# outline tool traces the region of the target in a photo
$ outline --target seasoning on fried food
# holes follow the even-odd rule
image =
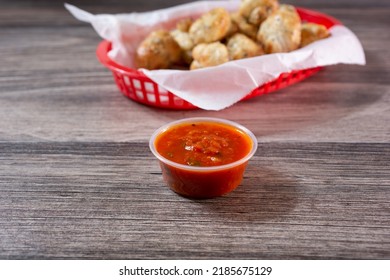
[[[196,45],[202,43],[209,43],[218,41],[225,37],[229,31],[231,26],[231,21],[229,12],[223,8],[216,8],[204,14],[192,24],[189,30],[189,33],[193,41]]]
[[[235,13],[231,13],[231,19],[234,24],[237,25],[238,32],[242,33],[255,40],[256,40],[257,33],[258,31],[258,27],[252,24],[248,23],[244,17],[238,12],[233,12]]]
[[[262,44],[264,49],[266,53],[271,53],[288,52],[292,51],[296,49],[300,46],[301,36],[301,21],[299,15],[294,7],[290,5],[281,5],[278,10],[272,13],[261,25],[259,31],[257,35],[257,40]]]
[[[190,69],[192,70],[206,67],[215,66],[229,61],[229,56],[227,48],[225,45],[219,42],[216,42],[207,44],[203,43],[198,45],[193,49],[192,54],[194,60],[191,64]]]
[[[245,35],[240,33],[237,33],[228,39],[227,43],[227,47],[229,55],[229,60],[234,60],[252,57],[257,56],[264,54],[262,47],[254,41]]]
[[[149,36],[143,40],[137,50],[135,60],[138,68],[145,68],[150,70],[168,68],[172,65],[179,62],[181,59],[181,51],[180,47],[167,30],[158,30],[149,34]]]
[[[279,4],[277,0],[242,0],[239,9],[239,13],[246,19],[248,23],[255,25],[257,27],[272,13],[278,8]]]

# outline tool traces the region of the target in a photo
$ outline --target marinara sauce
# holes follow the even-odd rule
[[[218,123],[212,123],[190,123],[178,125],[169,129],[160,135],[156,140],[156,149],[162,156],[177,163],[192,166],[207,167],[228,164],[236,161],[246,156],[252,147],[252,142],[250,138],[241,131],[233,127]]]
[[[218,196],[229,192],[236,188],[240,183],[246,166],[249,159],[248,155],[252,156],[257,148],[257,142],[253,135],[249,135],[250,131],[245,131],[231,124],[231,122],[215,121],[211,118],[207,120],[202,121],[195,117],[193,121],[183,121],[167,127],[157,134],[151,144],[152,152],[155,148],[163,172],[163,176],[168,185],[176,192],[187,197],[200,198],[208,198]]]

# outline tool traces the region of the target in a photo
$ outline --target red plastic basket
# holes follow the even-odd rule
[[[166,90],[150,79],[141,72],[131,68],[123,66],[115,62],[108,57],[108,53],[111,49],[111,42],[107,41],[103,41],[98,45],[97,52],[97,56],[100,62],[112,71],[116,83],[120,91],[127,97],[136,102],[151,106],[163,108],[180,110],[197,108],[197,107]],[[283,73],[276,79],[261,86],[255,89],[241,100],[244,100],[275,91],[286,87],[301,81],[319,71],[322,67],[318,67],[308,69]],[[334,18],[318,12],[302,8],[297,8],[298,13],[303,21],[312,22],[322,24],[329,28],[335,25],[341,24],[341,22]]]

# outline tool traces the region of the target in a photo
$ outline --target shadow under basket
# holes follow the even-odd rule
[[[98,46],[96,53],[99,61],[105,66],[112,71],[116,83],[120,91],[127,97],[136,102],[155,107],[178,110],[196,109],[197,107],[166,90],[153,81],[138,70],[123,66],[115,62],[109,58],[108,53],[111,49],[111,42],[103,40]],[[293,71],[287,73],[283,73],[277,78],[253,90],[241,100],[248,99],[272,92],[289,86],[303,80],[319,71],[323,67],[315,67],[315,68]],[[311,22],[321,24],[329,28],[335,25],[341,25],[340,21],[327,15],[314,11],[297,7],[297,10],[303,22]]]

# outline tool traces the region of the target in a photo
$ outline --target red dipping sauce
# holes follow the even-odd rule
[[[150,147],[152,152],[160,161],[164,180],[172,190],[183,196],[194,198],[209,198],[219,196],[232,191],[240,184],[248,161],[253,155],[257,148],[257,141],[255,136],[246,128],[236,123],[226,120],[211,118],[193,118],[177,121],[163,126],[154,133],[150,140]]]

